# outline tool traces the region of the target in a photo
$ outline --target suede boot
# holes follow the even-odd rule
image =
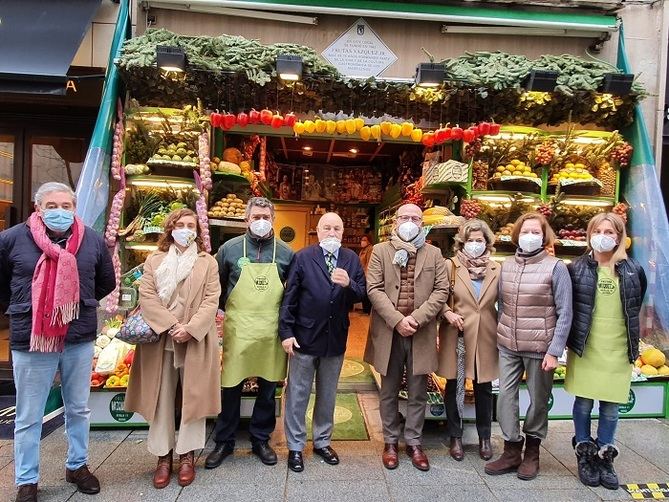
[[[578,473],[580,481],[585,485],[595,487],[600,485],[600,474],[597,455],[598,449],[593,440],[576,443],[573,437],[572,442],[577,460],[578,466]]]
[[[613,466],[613,459],[618,456],[618,449],[613,445],[604,445],[599,450],[598,457],[598,461],[601,485],[610,490],[617,490],[619,487],[619,480]]]
[[[541,439],[530,436],[526,436],[526,441],[525,450],[522,462],[518,468],[517,473],[517,478],[524,480],[530,480],[536,478],[539,472],[539,454]]]
[[[504,441],[504,450],[500,458],[485,465],[485,472],[490,475],[499,475],[513,472],[517,470],[522,461],[522,450],[524,442],[524,438],[521,441],[515,442]]]

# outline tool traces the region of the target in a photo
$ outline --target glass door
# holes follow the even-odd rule
[[[21,150],[17,146],[17,136],[9,134],[0,134],[0,231],[4,230],[14,223],[12,220],[15,212],[13,208],[14,196],[14,187],[16,159],[16,152]],[[9,338],[9,328],[8,317],[4,314],[4,309],[0,309],[0,367],[8,366],[10,361]]]

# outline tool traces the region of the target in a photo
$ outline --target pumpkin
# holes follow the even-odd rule
[[[229,162],[235,164],[240,164],[243,160],[243,156],[240,150],[236,148],[226,148],[223,152],[222,157],[224,161]]]

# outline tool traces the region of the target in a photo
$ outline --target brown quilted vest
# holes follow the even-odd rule
[[[416,258],[415,256],[410,256],[406,267],[400,267],[401,279],[399,297],[397,305],[397,310],[401,313],[406,316],[410,315],[415,310],[414,291],[414,281]]]
[[[499,320],[497,331],[498,345],[516,352],[527,352],[546,353],[552,340],[557,319],[552,287],[553,270],[558,260],[544,252],[528,258],[517,256],[506,259],[502,265],[500,281],[501,289],[502,314]]]

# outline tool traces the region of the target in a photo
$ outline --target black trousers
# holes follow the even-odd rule
[[[366,294],[362,299],[363,311],[364,313],[369,314],[371,311],[371,303]]]
[[[251,442],[268,441],[276,426],[275,405],[275,394],[277,383],[258,378],[259,391],[254,406],[249,428]],[[222,410],[218,417],[213,433],[213,437],[216,443],[228,443],[234,446],[236,435],[240,420],[240,409],[243,385],[243,380],[238,386],[222,389]]]
[[[476,424],[478,435],[480,439],[489,439],[491,436],[491,428],[493,404],[492,382],[478,383],[474,381],[473,385],[475,404]],[[457,405],[457,380],[447,380],[444,399],[447,417],[448,436],[452,437],[462,437],[463,432]]]

